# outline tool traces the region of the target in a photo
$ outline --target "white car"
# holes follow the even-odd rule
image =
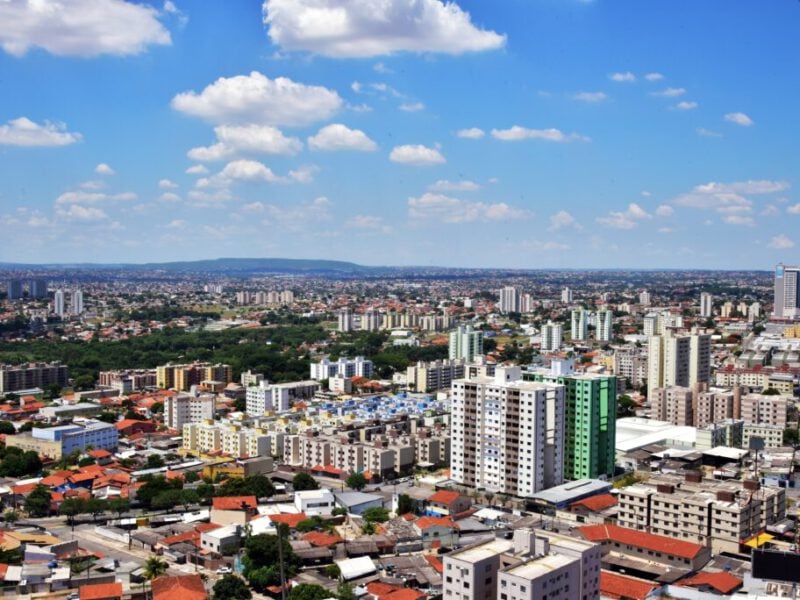
[[[231,567],[227,566],[221,566],[223,567],[219,567],[216,571],[216,573],[222,575],[229,574],[233,573]]]

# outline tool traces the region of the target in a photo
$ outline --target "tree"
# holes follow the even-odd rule
[[[184,479],[185,483],[193,483],[199,480],[201,478],[200,477],[196,472],[192,471],[187,471],[184,475]]]
[[[92,515],[93,522],[96,519],[97,515],[101,514],[107,510],[107,501],[103,499],[95,497],[91,497],[86,500],[86,512]]]
[[[178,489],[168,489],[157,494],[152,500],[150,504],[151,508],[158,510],[164,510],[178,505],[182,503],[182,490]]]
[[[417,510],[417,502],[408,495],[406,494],[400,494],[398,497],[398,507],[397,511],[399,515],[410,513],[416,514]]]
[[[86,500],[82,498],[74,497],[72,498],[68,498],[64,500],[59,508],[59,513],[63,516],[67,517],[73,531],[75,526],[75,517],[86,512]]]
[[[143,576],[145,580],[151,582],[155,579],[165,574],[168,568],[168,564],[157,556],[152,554],[146,561],[144,565]]]
[[[251,493],[258,498],[264,498],[273,496],[277,492],[271,480],[263,475],[252,475],[244,479],[244,483]]]
[[[313,477],[306,473],[300,472],[295,475],[292,481],[292,486],[295,491],[314,490],[319,489],[319,485]]]
[[[147,457],[146,469],[155,469],[164,467],[164,460],[160,455],[156,454],[152,454]]]
[[[232,574],[227,574],[217,581],[213,587],[213,595],[215,600],[251,600],[252,594],[247,585],[240,577]]]
[[[336,597],[340,600],[357,600],[357,597],[354,591],[353,586],[345,581],[340,581],[337,587],[336,593]]]
[[[108,500],[108,509],[118,514],[118,517],[121,517],[122,513],[128,511],[130,508],[130,501],[126,498],[119,497]]]
[[[345,482],[347,486],[352,489],[357,491],[361,491],[368,483],[366,477],[361,472],[356,472],[348,476]]]
[[[3,517],[6,523],[12,525],[19,520],[19,513],[15,510],[8,510],[4,513]]]
[[[783,433],[783,444],[787,446],[796,446],[800,441],[800,433],[797,428],[786,428]]]
[[[387,509],[383,507],[371,507],[363,511],[362,516],[365,521],[371,523],[376,523],[374,522],[383,523],[389,519],[389,513]]]
[[[341,571],[339,567],[335,563],[326,566],[323,570],[326,576],[327,576],[331,579],[338,580],[341,575]]]
[[[293,587],[290,592],[287,600],[325,600],[330,597],[330,593],[323,587],[315,584],[300,584]]]
[[[36,518],[47,517],[50,512],[51,496],[50,491],[46,486],[39,484],[34,489],[27,497],[25,501],[25,509],[29,516]]]
[[[780,395],[780,391],[776,388],[768,387],[768,388],[762,391],[762,395],[769,396],[776,395]]]
[[[0,421],[0,434],[8,435],[12,435],[16,433],[16,429],[12,423],[8,421]]]
[[[300,561],[293,551],[287,538],[288,528],[283,524],[279,524],[281,552],[278,551],[279,536],[264,534],[250,536],[245,543],[245,575],[254,587],[263,589],[264,586],[280,584],[280,573],[277,567],[280,563],[280,554],[283,556],[285,576],[290,577],[296,573],[300,565]]]

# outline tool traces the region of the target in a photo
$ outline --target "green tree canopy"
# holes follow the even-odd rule
[[[319,485],[313,477],[306,473],[300,472],[295,475],[292,481],[292,486],[295,491],[314,490],[319,489]]]
[[[214,600],[251,600],[252,594],[244,580],[237,576],[232,574],[227,574],[217,581],[213,587],[213,592]]]
[[[348,476],[345,482],[348,487],[355,490],[359,491],[363,489],[368,483],[366,478],[363,473],[357,472]]]

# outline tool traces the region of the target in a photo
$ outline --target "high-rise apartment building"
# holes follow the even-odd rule
[[[167,396],[164,401],[164,420],[166,427],[181,432],[185,424],[192,423],[197,423],[214,418],[216,403],[215,396],[211,394],[203,394],[196,396],[185,394],[180,394],[172,396]]]
[[[708,318],[713,316],[713,297],[710,293],[702,292],[700,298],[700,316],[704,318]]]
[[[571,339],[574,341],[583,341],[588,340],[588,315],[587,311],[581,308],[571,311]]]
[[[30,280],[29,285],[29,294],[30,298],[39,299],[48,298],[48,283],[47,279],[39,278],[35,278]]]
[[[73,315],[78,316],[82,315],[84,311],[84,302],[83,293],[80,289],[73,291],[71,300],[72,300],[71,310]]]
[[[789,266],[778,264],[775,271],[774,288],[774,301],[773,316],[781,318],[791,318],[800,316],[800,266]]]
[[[613,312],[607,309],[602,309],[597,312],[596,319],[596,337],[599,342],[611,342],[613,335]]]
[[[351,308],[346,307],[339,310],[338,315],[338,332],[349,332],[353,330],[353,314]]]
[[[23,298],[23,288],[22,281],[17,279],[13,279],[8,281],[7,286],[7,294],[8,300],[18,300]]]
[[[670,386],[670,387],[654,389],[651,400],[651,419],[670,422],[675,425],[694,426],[693,395],[692,390],[686,387]]]
[[[561,293],[561,302],[568,304],[573,302],[574,295],[572,290],[568,287],[565,287]]]
[[[474,362],[478,356],[483,356],[483,332],[479,330],[474,330],[471,325],[460,326],[449,334],[449,359],[464,359],[468,362]]]
[[[64,387],[68,381],[68,366],[55,362],[53,363],[31,363],[16,365],[10,365],[0,364],[0,394],[2,394],[35,388],[43,388],[53,385]]]
[[[360,356],[358,356],[353,359],[341,357],[336,361],[331,361],[326,357],[315,363],[311,363],[310,368],[310,379],[320,381],[336,376],[348,378],[357,377],[363,377],[368,379],[373,376],[373,362]]]
[[[494,377],[479,377],[454,381],[452,385],[451,416],[451,473],[454,480],[464,485],[522,497],[526,497],[563,482],[564,448],[565,389],[563,385],[523,380],[520,367],[497,367]]]
[[[603,375],[583,374],[556,375],[538,372],[523,375],[527,379],[564,386],[565,390],[564,478],[573,480],[605,476],[610,477],[614,475],[615,457],[617,394],[617,378]]]
[[[652,297],[651,299],[651,295],[647,290],[643,291],[639,294],[639,303],[642,305],[649,306],[651,303]]]
[[[53,313],[59,317],[63,317],[65,313],[65,292],[61,289],[55,290],[53,305]]]
[[[381,314],[376,308],[368,308],[362,316],[361,319],[361,329],[365,331],[380,331],[382,321]]]
[[[232,382],[232,370],[230,365],[197,362],[190,364],[169,364],[157,367],[156,371],[157,387],[164,389],[174,389],[180,391],[189,391],[193,385],[198,385],[205,381],[217,381],[226,384]]]
[[[560,323],[555,323],[549,320],[546,324],[542,326],[541,335],[541,352],[554,352],[559,350],[563,343],[563,325]]]
[[[699,383],[707,383],[710,378],[710,336],[702,334],[679,336],[668,331],[665,335],[650,336],[648,344],[648,397],[652,400],[652,392],[659,388],[674,386],[693,387]]]
[[[505,314],[513,312],[520,312],[520,300],[521,296],[520,291],[518,288],[511,286],[506,286],[499,291],[499,311]]]

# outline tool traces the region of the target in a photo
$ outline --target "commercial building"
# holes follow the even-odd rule
[[[232,370],[229,364],[213,364],[202,362],[196,362],[189,364],[169,364],[157,367],[156,371],[157,387],[164,389],[174,389],[178,391],[189,391],[193,385],[199,385],[205,381],[216,381],[225,384],[232,382]]]
[[[363,377],[368,379],[373,376],[373,362],[363,357],[359,356],[352,359],[342,357],[333,363],[326,357],[316,363],[311,363],[310,368],[310,379],[320,381],[339,375],[338,376],[350,378],[355,377]]]
[[[775,271],[774,288],[774,301],[773,316],[780,318],[792,318],[800,316],[800,266],[789,266],[778,264]]]
[[[524,376],[530,380],[557,384],[565,388],[564,423],[564,456],[563,478],[568,479],[576,479],[610,477],[614,475],[617,398],[617,377],[589,374],[555,375],[534,372]]]
[[[474,330],[471,325],[460,326],[449,334],[449,359],[464,359],[468,362],[474,362],[478,356],[483,356],[483,332],[478,330]]]
[[[172,396],[167,396],[164,401],[164,423],[170,429],[182,431],[184,426],[189,423],[197,423],[214,418],[216,407],[216,398],[214,394],[201,394],[197,396],[186,394],[180,394]]]
[[[493,377],[480,377],[454,381],[452,385],[451,414],[451,475],[454,480],[466,486],[526,497],[548,487],[562,483],[564,462],[565,389],[563,385],[522,380],[522,373],[519,367],[498,368]]]
[[[13,392],[35,388],[44,388],[54,385],[64,387],[68,382],[68,367],[58,362],[53,363],[29,363],[17,365],[0,364],[0,394],[5,394]]]
[[[40,414],[50,419],[69,419],[77,417],[85,417],[97,415],[103,411],[103,406],[95,403],[75,403],[77,404],[53,405],[44,407],[39,410]]]
[[[118,438],[117,428],[112,424],[91,420],[87,420],[71,424],[47,428],[35,428],[26,433],[6,436],[6,445],[16,447],[25,450],[33,450],[48,458],[59,459],[76,450],[85,450],[89,445],[96,449],[102,449],[113,451],[117,450]]]

